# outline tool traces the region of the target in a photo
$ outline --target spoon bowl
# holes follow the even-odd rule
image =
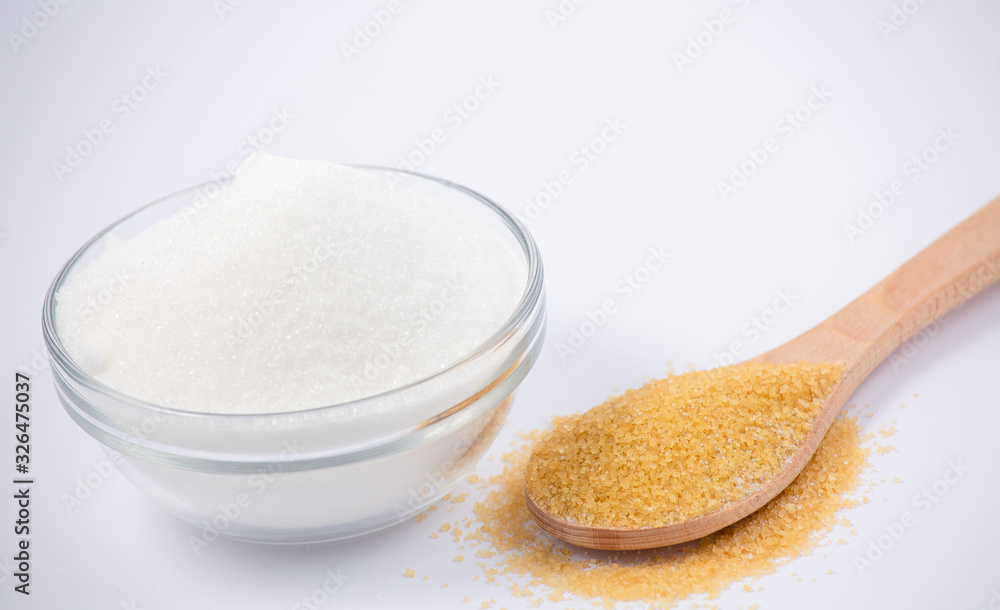
[[[784,469],[757,490],[721,509],[686,520],[657,527],[617,528],[584,525],[550,513],[537,504],[527,486],[524,492],[529,512],[542,529],[567,542],[582,547],[607,550],[633,550],[654,548],[682,543],[702,537],[737,522],[763,506],[788,486],[813,456],[834,419],[863,380],[900,345],[927,324],[949,312],[1000,278],[1000,201],[998,197],[912,258],[883,280],[842,309],[810,330],[778,347],[755,358],[758,362],[775,364],[810,363],[843,363],[844,371],[840,380],[832,389],[798,449]]]

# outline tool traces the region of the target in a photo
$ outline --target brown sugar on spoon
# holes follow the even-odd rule
[[[1000,278],[1000,196],[914,256],[872,288],[811,329],[756,358],[754,363],[661,380],[596,408],[594,413],[578,417],[579,426],[562,428],[530,460],[525,490],[528,511],[543,530],[573,545],[610,550],[650,549],[694,540],[734,523],[758,510],[790,484],[814,454],[835,417],[855,389],[895,349],[925,325],[947,313]],[[810,379],[795,372],[783,382],[745,377],[751,371],[769,370],[790,372],[817,366],[834,366],[811,382],[800,385],[794,379]],[[776,382],[779,392],[803,392],[798,399],[768,407]],[[770,422],[760,417],[761,426],[751,426],[755,410],[773,408]],[[675,396],[666,391],[683,378],[694,384]],[[658,450],[665,456],[655,464],[666,468],[665,474],[648,465]],[[713,399],[705,387],[715,378],[720,395]],[[653,428],[660,414],[673,416],[665,427]],[[749,453],[733,452],[732,443],[746,443]],[[694,416],[691,404],[710,405]],[[813,408],[812,422],[804,421]],[[732,395],[734,384],[742,388]],[[721,425],[722,435],[712,430]]]
[[[788,466],[844,369],[842,363],[748,364],[669,376],[631,390],[563,423],[536,446],[526,473],[526,487],[533,502],[547,512],[581,525],[605,528],[661,527],[713,512],[751,495]]]

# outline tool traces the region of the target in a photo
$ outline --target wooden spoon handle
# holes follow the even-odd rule
[[[842,381],[849,393],[880,363],[905,341],[924,326],[958,306],[1000,278],[1000,197],[998,197],[912,258],[860,297],[809,331],[761,356],[759,360],[778,363],[806,360],[815,362],[843,361],[846,370]]]
[[[752,513],[781,492],[798,474],[813,455],[834,418],[863,379],[894,350],[922,327],[953,309],[1000,278],[1000,201],[1000,196],[922,251],[878,284],[834,315],[798,337],[760,356],[757,360],[776,363],[813,362],[844,362],[846,372],[834,388],[799,449],[785,469],[760,489],[744,499],[723,509],[682,522],[656,528],[622,529],[587,527],[553,516],[536,505],[526,489],[526,500],[529,511],[543,529],[568,542],[586,547],[611,550],[642,549],[681,543],[712,533]]]

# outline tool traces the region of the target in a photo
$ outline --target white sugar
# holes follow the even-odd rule
[[[392,183],[386,176],[318,161],[295,161],[258,153],[243,163],[233,183],[196,214],[175,214],[127,240],[109,240],[104,250],[70,276],[57,296],[57,325],[69,355],[99,381],[129,396],[185,410],[222,413],[284,412],[341,403],[381,392],[426,377],[460,360],[501,328],[520,301],[527,275],[523,257],[496,231],[455,204]]]

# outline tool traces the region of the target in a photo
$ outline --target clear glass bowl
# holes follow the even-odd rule
[[[417,514],[450,490],[474,465],[493,442],[509,410],[517,388],[537,358],[543,339],[545,322],[543,270],[535,242],[515,217],[479,194],[444,180],[398,170],[362,167],[397,178],[406,185],[454,202],[501,233],[524,258],[528,278],[517,309],[496,333],[466,357],[445,370],[405,386],[353,402],[278,414],[226,415],[181,411],[131,398],[96,381],[72,360],[61,342],[55,316],[56,293],[78,265],[92,258],[108,238],[125,240],[172,213],[197,214],[224,184],[211,183],[183,191],[145,206],[96,235],[67,262],[50,287],[43,306],[43,330],[58,396],[72,418],[109,451],[126,477],[168,511],[199,528],[206,543],[217,536],[269,543],[315,542],[346,538],[385,528]]]

